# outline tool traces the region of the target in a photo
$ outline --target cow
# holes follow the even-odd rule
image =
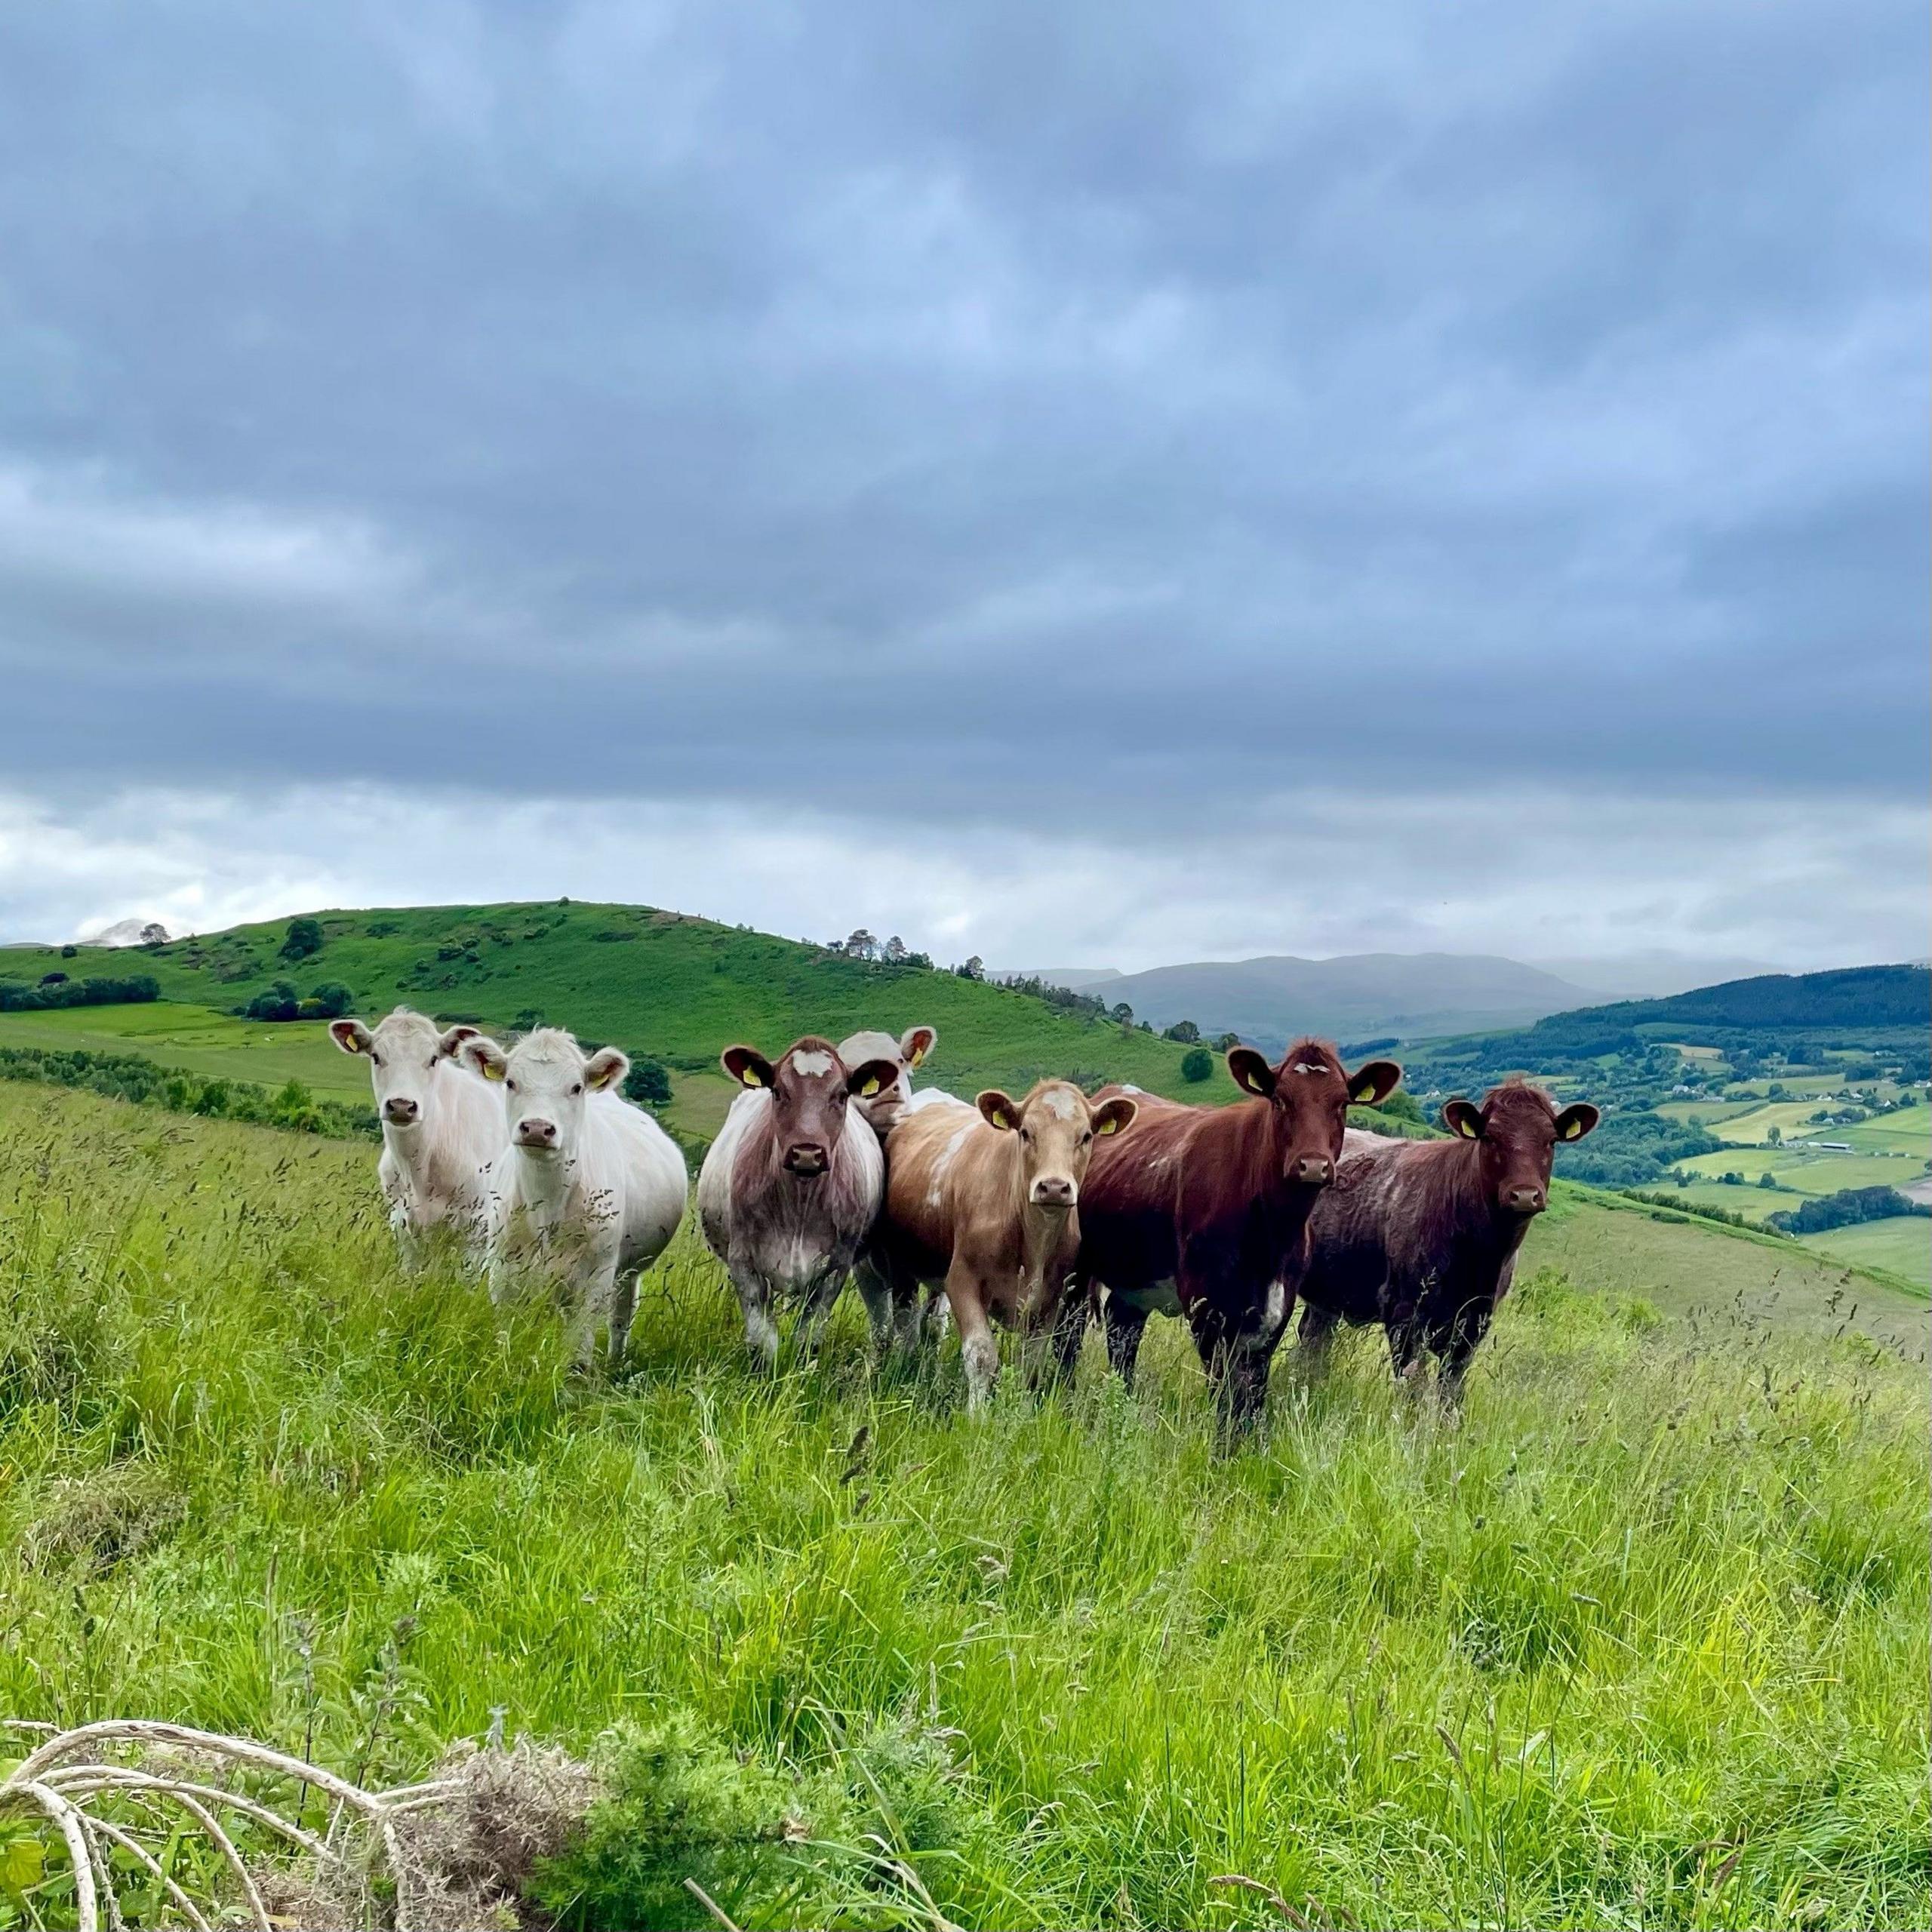
[[[506,1137],[502,1109],[496,1095],[459,1058],[460,1048],[478,1031],[470,1025],[441,1029],[427,1017],[399,1006],[372,1029],[357,1018],[341,1018],[330,1023],[329,1035],[341,1051],[367,1058],[383,1143],[377,1174],[404,1262],[420,1264],[430,1231],[447,1226],[474,1247],[481,1241],[489,1168]]]
[[[897,1053],[848,1066],[830,1040],[810,1035],[798,1040],[774,1063],[749,1045],[733,1044],[720,1057],[725,1074],[742,1088],[701,1167],[697,1191],[700,1229],[707,1245],[725,1266],[741,1303],[747,1347],[756,1364],[775,1367],[779,1338],[771,1317],[774,1300],[795,1300],[802,1305],[798,1336],[803,1354],[815,1356],[824,1323],[878,1212],[884,1191],[884,1158],[878,1134],[852,1102],[882,1096],[903,1075]],[[866,1294],[875,1343],[884,1343],[891,1314],[875,1285]]]
[[[855,1096],[853,1103],[883,1138],[903,1112],[950,1097],[933,1088],[922,1089],[915,1095],[911,1086],[910,1072],[929,1056],[937,1043],[937,1029],[922,1025],[909,1027],[897,1040],[882,1032],[867,1031],[855,1033],[839,1043],[837,1051],[844,1064],[851,1068],[873,1060],[893,1060],[899,1065],[897,1081],[876,1097]]]
[[[1331,1044],[1307,1037],[1294,1042],[1277,1066],[1246,1045],[1229,1049],[1226,1066],[1248,1099],[1225,1107],[1186,1106],[1143,1097],[1132,1131],[1098,1144],[1081,1194],[1078,1277],[1099,1295],[1110,1364],[1131,1386],[1147,1315],[1154,1310],[1186,1317],[1216,1396],[1224,1430],[1246,1427],[1260,1412],[1272,1361],[1306,1261],[1308,1217],[1340,1156],[1349,1104],[1377,1105],[1400,1081],[1401,1068],[1389,1060],[1370,1061],[1350,1075]],[[1077,1352],[1084,1315],[1079,1297],[1069,1297],[1057,1339],[1063,1362]],[[1103,1088],[1102,1100],[1126,1090]]]
[[[971,1110],[959,1103],[929,1105],[904,1116],[887,1138],[887,1201],[868,1257],[891,1295],[898,1333],[917,1333],[918,1293],[940,1284],[961,1337],[970,1411],[982,1411],[991,1398],[999,1361],[990,1321],[1034,1337],[1054,1328],[1066,1279],[1079,1250],[1079,1195],[1095,1145],[1131,1125],[1137,1103],[1124,1095],[1091,1103],[1075,1084],[1048,1079],[1017,1102],[998,1089],[980,1093]]]
[[[565,1309],[577,1368],[591,1367],[597,1324],[608,1324],[608,1360],[613,1371],[623,1363],[634,1314],[638,1277],[668,1246],[683,1216],[689,1183],[683,1155],[654,1118],[619,1092],[630,1063],[620,1050],[607,1045],[587,1054],[568,1031],[539,1027],[507,1049],[479,1034],[461,1048],[466,1062],[500,1091],[507,1141],[491,1170],[488,1226],[488,1275],[492,1299],[500,1306],[525,1278],[546,1277]]]
[[[1310,1220],[1310,1263],[1301,1283],[1300,1346],[1312,1369],[1324,1363],[1337,1323],[1383,1325],[1395,1375],[1412,1382],[1421,1376],[1424,1345],[1438,1359],[1438,1392],[1449,1407],[1457,1404],[1469,1359],[1512,1284],[1517,1254],[1533,1220],[1546,1208],[1555,1146],[1580,1140],[1598,1124],[1598,1109],[1584,1102],[1558,1109],[1547,1094],[1524,1082],[1511,1081],[1490,1090],[1479,1108],[1465,1099],[1451,1100],[1441,1112],[1450,1140],[1392,1140],[1351,1132],[1334,1183],[1324,1192]]]

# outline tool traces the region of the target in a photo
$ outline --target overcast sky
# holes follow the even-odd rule
[[[1134,967],[1204,955],[1444,948],[1546,955],[1668,946],[1813,965],[1924,954],[1927,945],[1927,23],[1922,0],[1281,5],[63,5],[0,15],[0,937],[63,937],[132,912],[201,928],[319,905],[571,895],[643,900],[819,937],[863,923],[951,958]]]

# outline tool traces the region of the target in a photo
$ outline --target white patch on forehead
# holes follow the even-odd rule
[[[1145,1091],[1133,1083],[1124,1083],[1121,1090],[1125,1094],[1140,1095],[1143,1094]]]
[[[833,1066],[832,1056],[826,1052],[814,1050],[808,1050],[791,1055],[792,1065],[796,1072],[808,1078],[817,1078],[829,1073]]]
[[[1318,1075],[1327,1073],[1331,1070],[1325,1063],[1303,1061],[1294,1063],[1291,1069],[1294,1072],[1303,1075]]]
[[[1073,1097],[1064,1090],[1055,1088],[1042,1097],[1046,1109],[1062,1121],[1071,1118],[1076,1110]]]

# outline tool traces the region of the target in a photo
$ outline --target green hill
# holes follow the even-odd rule
[[[0,977],[31,983],[45,974],[152,974],[165,1001],[203,1009],[191,1017],[149,1008],[93,1008],[0,1016],[0,1044],[123,1044],[210,1072],[211,1051],[274,1050],[279,1068],[336,1091],[364,1091],[361,1069],[333,1053],[315,1025],[250,1025],[227,1017],[281,980],[304,995],[331,982],[349,986],[359,1014],[380,1013],[400,1001],[441,1017],[506,1029],[541,1020],[660,1060],[674,1071],[676,1124],[700,1134],[715,1130],[731,1092],[716,1065],[721,1048],[741,1039],[772,1051],[801,1035],[933,1024],[940,1034],[931,1077],[950,1090],[1025,1085],[1045,1075],[1120,1078],[1173,1097],[1230,1097],[1226,1078],[1191,1088],[1181,1076],[1185,1047],[1107,1021],[1058,1010],[1035,997],[940,971],[851,960],[820,947],[649,907],[561,902],[319,912],[321,949],[294,963],[279,956],[288,921],[279,921],[134,949],[11,948]]]

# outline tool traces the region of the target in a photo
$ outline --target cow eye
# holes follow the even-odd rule
[[[372,1051],[370,1056],[373,1066],[380,1068],[383,1063],[381,1056]]]
[[[1090,1143],[1094,1137],[1091,1130],[1083,1133],[1080,1144],[1084,1146]]]
[[[518,1083],[512,1078],[507,1078],[506,1083],[508,1090],[513,1092],[517,1091]]]
[[[583,1089],[581,1081],[573,1084],[570,1090],[571,1094],[573,1097],[582,1094]]]

